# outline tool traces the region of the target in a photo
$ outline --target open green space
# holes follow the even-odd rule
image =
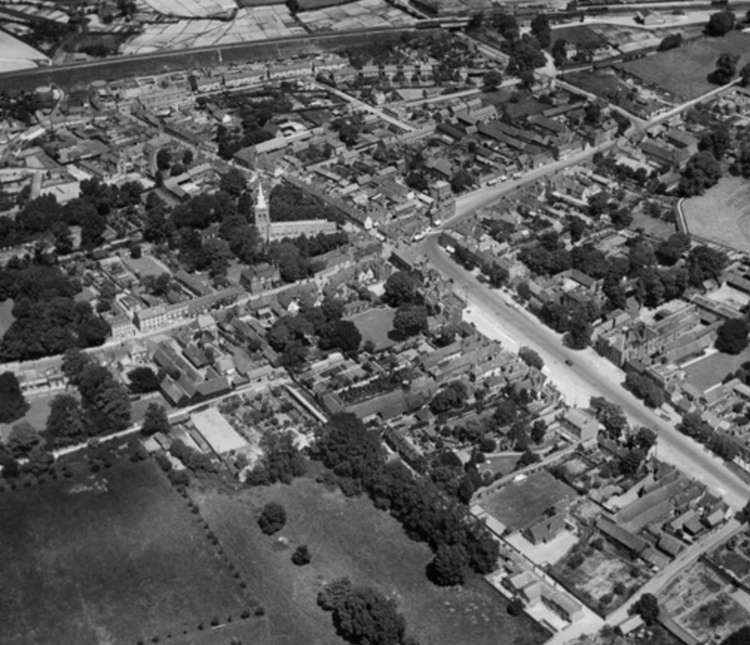
[[[231,494],[210,490],[190,491],[226,551],[267,609],[268,629],[265,639],[254,641],[254,645],[332,645],[343,642],[335,636],[330,615],[316,605],[316,594],[328,580],[347,575],[355,585],[371,586],[396,600],[407,621],[407,632],[417,637],[422,645],[455,645],[461,643],[476,645],[529,645],[543,642],[547,636],[542,629],[525,617],[512,617],[506,612],[506,599],[479,577],[470,577],[464,587],[443,588],[432,585],[425,576],[425,568],[432,555],[427,545],[410,540],[396,521],[387,512],[376,509],[367,497],[348,498],[305,477],[292,484],[242,490]],[[256,521],[262,506],[269,501],[280,502],[286,508],[287,524],[276,536],[269,537],[261,533]],[[291,563],[291,553],[299,544],[307,544],[313,561],[303,568]]]
[[[692,41],[680,47],[642,58],[617,64],[617,68],[639,79],[647,85],[664,91],[680,101],[686,101],[697,97],[716,88],[706,77],[715,69],[717,59],[722,52],[741,56],[737,69],[747,62],[750,54],[750,34],[731,30],[726,36],[719,38],[710,38],[706,37]]]
[[[740,177],[723,176],[716,185],[708,189],[704,194],[684,200],[681,205],[687,232],[700,240],[714,243],[746,253],[750,251],[750,181]]]
[[[149,642],[155,637],[176,642],[197,631],[200,622],[207,629],[215,616],[221,623],[231,615],[237,620],[248,605],[244,592],[211,546],[198,514],[191,514],[186,503],[173,489],[155,463],[149,460],[136,463],[122,462],[95,474],[74,470],[74,476],[29,488],[0,494],[0,544],[2,548],[0,612],[3,618],[0,640],[4,645],[64,643],[91,645]],[[257,619],[241,622],[248,625]]]
[[[395,314],[395,310],[389,307],[380,307],[378,308],[373,308],[351,316],[347,319],[354,323],[361,335],[363,342],[371,341],[376,351],[380,351],[389,348],[395,343],[388,335],[393,328],[393,321]]]
[[[44,430],[48,416],[51,402],[63,390],[55,390],[57,391],[30,395],[25,397],[30,407],[23,417],[11,423],[0,423],[0,438],[6,439],[11,430],[12,426],[22,421],[28,422],[36,429],[40,431]]]

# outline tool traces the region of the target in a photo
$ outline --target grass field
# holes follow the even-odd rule
[[[2,548],[0,614],[4,617],[0,641],[5,645],[27,645],[31,643],[65,643],[90,645],[148,642],[156,635],[164,642],[171,633],[171,642],[182,642],[184,632],[195,633],[200,621],[207,627],[215,615],[223,621],[231,614],[237,619],[247,604],[237,582],[211,548],[198,516],[190,513],[185,502],[173,489],[152,461],[136,463],[122,462],[98,474],[75,477],[0,495],[0,544]]]
[[[473,578],[462,588],[438,588],[427,581],[424,568],[432,556],[426,545],[408,540],[398,523],[385,512],[376,510],[367,497],[346,498],[339,492],[326,489],[309,478],[302,478],[287,486],[246,489],[234,494],[225,494],[208,490],[191,492],[226,551],[266,607],[269,628],[264,638],[252,645],[329,645],[344,644],[334,634],[330,615],[319,608],[315,599],[322,585],[333,578],[346,575],[356,584],[373,586],[398,601],[400,611],[405,615],[409,632],[417,637],[422,645],[497,645],[531,645],[545,640],[546,634],[526,617],[512,618],[507,614],[505,599],[480,578]],[[269,501],[281,502],[286,509],[288,521],[281,533],[284,543],[273,537],[263,535],[257,527],[256,519],[262,505]],[[300,544],[308,544],[313,561],[305,567],[295,567],[290,560],[293,549]]]
[[[684,367],[686,374],[686,381],[701,390],[705,390],[722,382],[730,373],[734,373],[743,363],[750,360],[750,347],[735,355],[720,353],[713,353]]]
[[[361,335],[363,342],[372,341],[376,351],[380,351],[389,348],[395,343],[388,335],[393,328],[393,321],[396,311],[388,307],[381,307],[367,310],[349,317],[348,320],[354,323]]]
[[[740,177],[726,176],[702,195],[687,199],[683,202],[682,207],[688,232],[704,240],[712,242],[744,252],[750,252],[750,181]]]
[[[25,397],[30,406],[26,414],[23,418],[7,424],[0,424],[0,438],[6,438],[12,427],[21,421],[26,421],[39,431],[44,430],[49,412],[51,402],[53,398],[64,390],[60,390],[50,393],[42,393]]]
[[[750,34],[731,30],[724,38],[704,38],[687,43],[681,47],[619,64],[616,67],[638,78],[648,85],[664,90],[675,98],[684,101],[695,98],[715,88],[707,79],[708,74],[715,69],[717,59],[721,53],[733,53],[741,56],[738,69],[748,62],[750,50]]]

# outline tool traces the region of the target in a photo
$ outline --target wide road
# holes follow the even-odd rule
[[[580,351],[571,350],[562,344],[559,335],[545,326],[526,310],[517,306],[499,292],[478,281],[476,277],[455,263],[439,245],[436,236],[429,236],[419,246],[429,264],[452,281],[472,307],[491,317],[505,333],[520,344],[536,349],[551,370],[556,381],[565,383],[566,389],[575,391],[577,404],[586,406],[591,396],[602,396],[621,407],[632,425],[649,427],[656,431],[659,437],[657,448],[659,458],[677,465],[686,472],[721,494],[724,500],[736,509],[743,507],[750,495],[750,487],[726,467],[722,461],[707,451],[704,447],[678,432],[672,423],[667,422],[621,386],[625,374],[590,348]]]

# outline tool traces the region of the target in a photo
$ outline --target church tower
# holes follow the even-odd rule
[[[258,180],[258,187],[254,212],[255,226],[262,241],[267,244],[270,240],[270,231],[271,227],[269,207],[264,194],[262,183]]]

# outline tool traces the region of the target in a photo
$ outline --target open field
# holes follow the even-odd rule
[[[748,52],[750,52],[750,34],[731,30],[724,38],[704,38],[687,43],[681,47],[642,58],[618,64],[617,68],[640,79],[643,83],[656,89],[661,89],[680,101],[688,101],[716,88],[707,78],[708,74],[714,70],[717,59],[721,53],[733,53],[741,56],[738,69],[748,62]]]
[[[316,605],[317,593],[326,581],[346,574],[355,585],[369,585],[398,600],[399,608],[407,620],[408,630],[424,645],[455,645],[462,643],[477,645],[516,645],[542,643],[545,633],[525,617],[512,618],[507,613],[505,600],[483,580],[472,577],[463,589],[434,587],[425,577],[425,567],[432,555],[426,545],[409,540],[397,522],[385,512],[375,509],[367,497],[346,498],[340,492],[327,489],[308,478],[302,478],[287,486],[279,485],[243,490],[231,495],[210,491],[191,492],[226,551],[266,607],[269,629],[264,639],[255,641],[253,645],[333,645],[344,642],[334,636],[330,615]],[[281,502],[286,509],[288,520],[280,535],[285,541],[263,535],[257,527],[256,519],[262,505],[269,501]],[[290,560],[293,549],[300,544],[308,544],[313,561],[306,567],[295,567]]]
[[[350,317],[347,319],[354,323],[361,335],[363,342],[371,341],[377,351],[389,348],[395,343],[388,335],[393,328],[393,320],[395,315],[395,311],[388,307],[382,307],[368,310]]]
[[[314,32],[325,31],[334,31],[364,28],[395,27],[413,25],[416,21],[412,16],[382,0],[358,0],[349,3],[320,9],[300,12],[297,17],[307,28]]]
[[[686,199],[682,203],[682,208],[688,233],[700,239],[722,245],[745,253],[750,252],[750,181],[740,177],[723,176],[716,185],[709,189],[702,195]]]
[[[185,19],[174,22],[154,23],[145,25],[143,31],[121,46],[121,54],[141,54],[181,48],[225,45],[247,41],[257,41],[305,34],[305,30],[296,22],[284,5],[258,7],[238,10],[235,19],[230,21],[216,19],[196,20]]]
[[[734,372],[745,362],[750,360],[750,349],[745,349],[739,354],[733,355],[715,352],[688,365],[684,368],[686,373],[686,381],[701,390],[705,390],[722,382],[727,375]]]
[[[202,621],[207,628],[214,615],[224,621],[231,613],[237,620],[247,604],[237,582],[213,551],[197,516],[190,513],[184,500],[173,489],[153,461],[121,462],[95,475],[76,471],[74,477],[0,495],[0,542],[3,548],[0,613],[3,617],[2,644],[9,645],[36,643],[74,643],[78,645],[99,645],[103,643],[131,643],[195,632]]]

